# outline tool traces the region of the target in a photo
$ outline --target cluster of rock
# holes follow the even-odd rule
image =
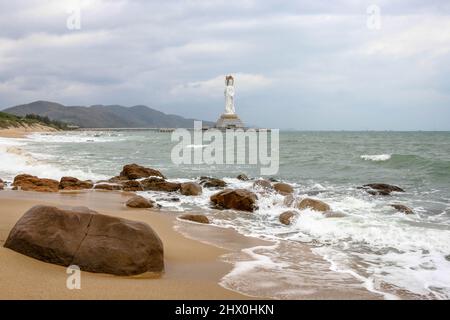
[[[65,266],[76,265],[85,271],[118,275],[134,275],[149,272],[162,272],[164,268],[164,255],[163,244],[156,232],[148,225],[144,223],[100,214],[87,208],[63,209],[46,206],[35,206],[26,212],[19,220],[10,232],[4,246],[17,252],[45,262]]]
[[[129,164],[124,166],[120,174],[106,181],[101,181],[94,184],[91,180],[83,181],[73,177],[63,177],[60,181],[40,178],[31,175],[23,174],[16,176],[12,184],[14,190],[20,189],[26,191],[56,192],[60,190],[76,190],[91,189],[112,191],[116,190],[129,191],[156,191],[172,193],[177,192],[186,196],[197,196],[202,194],[204,188],[223,189],[210,197],[211,202],[216,209],[229,209],[252,212],[257,209],[258,194],[263,196],[269,192],[274,192],[284,196],[284,205],[299,210],[309,209],[322,212],[328,217],[344,216],[343,214],[332,211],[329,205],[319,200],[310,198],[298,199],[293,197],[294,189],[291,185],[272,179],[268,180],[260,179],[253,181],[254,192],[244,189],[227,189],[227,183],[223,180],[212,177],[203,176],[199,178],[199,182],[190,182],[180,183],[167,181],[166,177],[160,171],[135,164]],[[364,185],[360,188],[372,195],[388,196],[393,192],[405,192],[402,188],[387,184],[376,183]],[[125,204],[132,208],[153,208],[157,206],[154,202],[141,197],[134,197]],[[297,216],[297,211],[290,210],[280,218],[280,222],[285,224]],[[395,209],[406,214],[414,213],[411,209],[401,204],[389,204]],[[251,179],[244,174],[240,174],[237,179],[245,182]],[[4,186],[0,180],[0,189]],[[174,201],[180,201],[177,197]]]
[[[160,272],[164,270],[164,252],[161,240],[151,227],[144,223],[103,215],[86,208],[66,209],[44,206],[36,206],[26,212],[11,231],[4,246],[31,257],[47,262],[65,266],[74,264],[79,266],[81,270],[119,275],[133,275],[151,271]],[[294,188],[289,184],[272,180],[261,179],[254,181],[252,186],[255,192],[245,189],[229,189],[225,181],[211,177],[200,177],[199,183],[193,182],[179,183],[167,181],[166,177],[157,170],[140,166],[136,164],[125,165],[119,175],[108,180],[95,183],[89,180],[84,181],[73,177],[63,177],[60,181],[22,174],[15,177],[12,186],[14,190],[49,192],[57,192],[61,190],[81,190],[86,189],[136,191],[160,191],[170,193],[176,192],[186,196],[200,196],[203,192],[203,188],[220,189],[209,198],[215,208],[253,212],[258,209],[258,197],[276,193],[283,196],[283,204],[290,209],[280,214],[279,223],[286,225],[292,224],[301,212],[306,215],[308,211],[317,211],[328,217],[341,217],[346,215],[334,211],[326,202],[308,197],[298,199],[294,195]],[[393,192],[405,192],[400,187],[384,184],[367,184],[360,188],[372,195],[388,196]],[[154,201],[135,195],[126,202],[126,207],[143,209],[159,207]],[[179,219],[202,224],[211,223],[207,216],[200,214],[183,214]],[[413,210],[401,204],[389,204],[395,209],[406,214],[412,214]],[[251,180],[244,174],[237,176],[238,180],[247,181]],[[0,190],[4,188],[4,183],[0,178]],[[175,202],[180,198],[173,197]]]

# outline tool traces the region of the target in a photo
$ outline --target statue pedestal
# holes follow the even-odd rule
[[[215,128],[220,129],[229,129],[240,128],[244,128],[244,124],[236,114],[222,114],[216,123]]]

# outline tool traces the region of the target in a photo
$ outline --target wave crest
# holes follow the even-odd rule
[[[386,161],[392,158],[390,154],[380,154],[378,155],[361,155],[360,158],[364,160],[373,161]]]

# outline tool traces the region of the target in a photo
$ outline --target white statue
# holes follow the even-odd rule
[[[225,89],[225,114],[233,115],[235,114],[234,97],[235,93],[234,86],[234,78],[231,76],[226,76],[225,81],[226,86]]]

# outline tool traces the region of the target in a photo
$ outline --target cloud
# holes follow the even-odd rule
[[[378,1],[382,16],[381,30],[376,31],[367,29],[367,6],[374,1],[341,0],[332,2],[312,0],[290,1],[219,0],[215,1],[186,0],[174,1],[118,0],[81,0],[81,30],[67,30],[66,23],[73,0],[18,0],[0,3],[0,108],[36,100],[54,100],[68,105],[97,104],[149,105],[163,111],[197,118],[214,120],[223,110],[224,74],[232,73],[236,79],[236,109],[246,122],[267,127],[310,129],[450,129],[450,35],[450,2],[437,0],[423,1],[418,0]],[[423,109],[430,114],[424,118]]]

